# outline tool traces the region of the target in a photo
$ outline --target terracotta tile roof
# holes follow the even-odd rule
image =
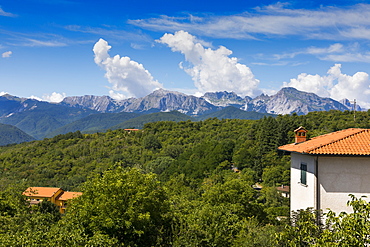
[[[23,193],[23,195],[29,196],[46,197],[50,198],[51,197],[60,190],[61,190],[60,188],[46,187],[28,187]]]
[[[278,148],[280,150],[291,152],[295,152],[304,154],[321,155],[370,155],[370,129],[351,128],[319,136],[306,141],[301,143],[294,143],[285,145]]]
[[[65,192],[57,199],[60,200],[64,201],[75,198],[82,195],[82,192]]]

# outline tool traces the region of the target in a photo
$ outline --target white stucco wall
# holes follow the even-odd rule
[[[350,199],[349,194],[353,194],[357,197],[366,196],[365,200],[369,201],[370,197],[370,157],[334,157],[318,156],[318,167],[319,175],[318,177],[320,185],[320,206],[323,211],[326,212],[328,207],[333,211],[338,213],[343,211],[347,212],[351,212],[351,208],[347,206],[347,203]]]
[[[309,207],[316,209],[316,187],[315,166],[315,157],[307,155],[304,155],[293,153],[291,155],[291,185],[290,187],[291,211],[296,211],[300,209],[305,209]],[[306,185],[301,184],[300,180],[301,176],[301,172],[300,167],[302,162],[307,165],[307,174],[306,172],[307,180]]]
[[[365,200],[370,201],[370,157],[356,157],[316,156],[306,155],[291,153],[291,210],[296,211],[300,209],[305,209],[309,207],[315,209],[319,208],[326,212],[330,209],[338,214],[343,211],[348,212],[352,212],[351,207],[347,207],[347,203],[350,199],[349,194],[353,194],[357,197],[366,196]],[[307,164],[307,182],[305,186],[300,183],[301,173],[300,166],[302,162]],[[318,161],[318,183],[316,180],[316,158]],[[316,189],[317,185],[319,186],[318,195],[316,195]],[[317,202],[317,197],[320,200]]]

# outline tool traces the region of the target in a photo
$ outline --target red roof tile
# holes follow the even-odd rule
[[[351,128],[343,130],[316,137],[301,143],[294,143],[285,145],[278,148],[280,150],[305,154],[320,155],[370,155],[370,129]]]
[[[82,195],[82,192],[64,192],[58,199],[59,200],[63,200],[61,201],[72,199]]]
[[[23,195],[30,196],[45,197],[49,198],[51,197],[60,190],[61,190],[60,188],[44,187],[28,187],[23,193]]]

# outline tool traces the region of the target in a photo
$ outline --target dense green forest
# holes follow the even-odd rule
[[[186,121],[175,122],[167,121],[147,123],[142,130],[130,132],[120,129],[108,131],[104,133],[84,134],[77,132],[60,135],[47,139],[0,148],[0,222],[3,226],[0,232],[0,245],[5,246],[294,246],[306,246],[317,243],[320,237],[325,236],[333,243],[338,240],[331,231],[316,227],[312,222],[313,213],[309,212],[293,219],[303,224],[289,225],[289,202],[277,192],[276,187],[289,184],[289,173],[290,157],[277,151],[278,146],[293,142],[294,137],[293,130],[302,125],[309,130],[309,137],[315,136],[351,127],[370,128],[370,112],[357,112],[355,122],[353,112],[330,111],[326,112],[313,112],[303,116],[291,115],[268,117],[258,120],[219,119],[213,118],[198,122]],[[66,190],[83,191],[83,195],[71,202],[66,215],[60,216],[52,205],[46,203],[30,208],[21,194],[27,186],[47,186],[60,187]],[[367,205],[355,199],[353,205],[360,209]],[[262,190],[252,189],[257,183],[263,186]],[[311,239],[304,238],[305,234],[315,233]],[[302,226],[302,231],[298,231],[297,226]]]

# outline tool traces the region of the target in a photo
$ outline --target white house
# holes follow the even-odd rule
[[[350,199],[349,194],[353,194],[357,197],[366,196],[370,200],[370,129],[351,128],[316,137],[306,141],[306,130],[302,127],[295,130],[296,136],[296,142],[288,145],[281,146],[277,149],[291,153],[291,183],[290,187],[291,209],[293,211],[310,207],[314,209],[320,209],[327,213],[328,208],[337,213],[344,211],[351,212],[351,208],[346,205]]]

